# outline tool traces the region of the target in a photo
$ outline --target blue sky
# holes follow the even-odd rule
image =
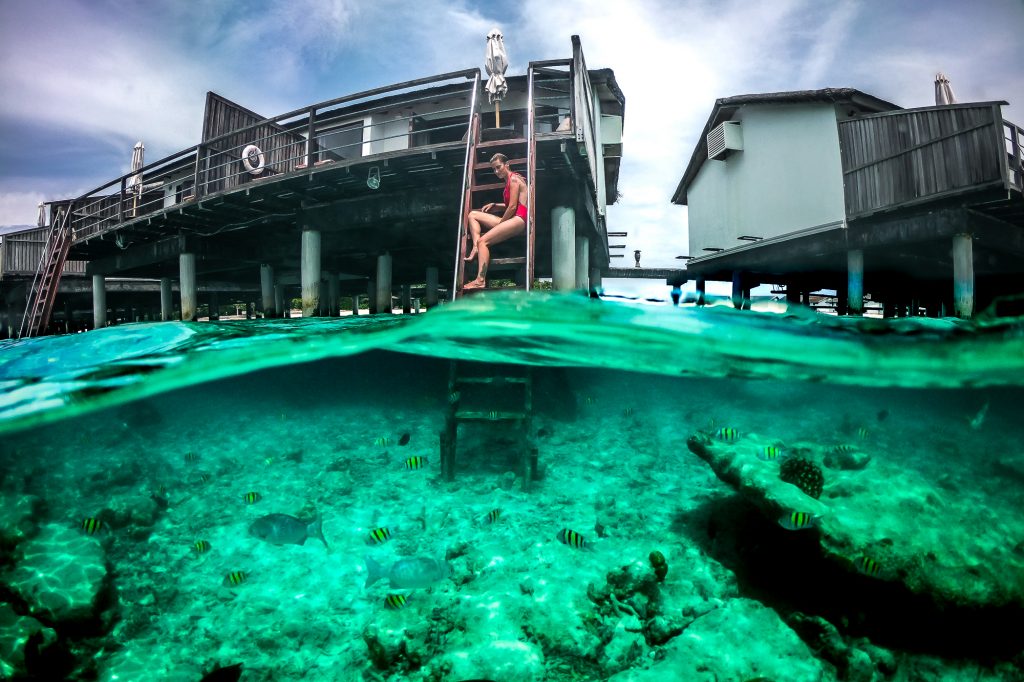
[[[83,193],[126,171],[137,139],[146,142],[146,160],[154,160],[198,142],[206,90],[212,90],[269,117],[307,104],[378,86],[462,68],[482,67],[486,33],[493,25],[503,28],[513,74],[524,73],[527,61],[569,57],[571,34],[579,34],[590,68],[613,68],[626,99],[621,203],[609,209],[609,229],[629,232],[626,250],[642,249],[644,266],[677,266],[674,256],[686,253],[686,210],[669,202],[716,98],[746,93],[850,86],[907,107],[932,105],[934,73],[947,73],[959,101],[1009,100],[1003,116],[1024,123],[1024,2],[1020,0],[847,1],[581,0],[526,0],[512,4],[429,0],[415,2],[328,0],[250,1],[0,0],[0,225],[34,223],[37,202]]]

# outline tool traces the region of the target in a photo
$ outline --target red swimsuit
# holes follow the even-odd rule
[[[513,174],[523,179],[516,173],[510,172],[504,189],[504,202],[507,207],[510,199],[510,185]],[[525,222],[527,219],[527,207],[520,199],[515,215],[522,218]]]

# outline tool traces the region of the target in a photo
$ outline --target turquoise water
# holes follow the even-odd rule
[[[79,335],[0,344],[0,447],[4,520],[0,644],[4,671],[54,679],[199,679],[219,665],[243,664],[242,680],[642,680],[1019,679],[1024,641],[1001,623],[1024,616],[1024,399],[1024,325],[1018,320],[846,320],[795,309],[764,313],[718,308],[677,308],[514,292],[470,299],[416,316],[124,325]],[[459,426],[454,481],[441,476],[439,442],[449,404],[449,360],[485,373],[508,373],[499,363],[533,368],[533,416],[526,428],[483,422]],[[301,519],[300,538],[319,517],[325,542],[273,545],[248,533],[252,522],[272,513]],[[440,569],[410,587],[367,581],[367,558],[386,569],[417,557]],[[823,493],[816,499],[780,479],[786,458],[805,460],[824,474]],[[813,526],[795,532],[781,527],[780,511],[813,514]],[[537,475],[524,487],[523,444],[536,450]],[[655,550],[665,556],[668,572],[660,580],[650,556]],[[367,544],[372,530],[388,527],[388,540]],[[783,453],[778,462],[758,456],[770,445]],[[565,543],[565,528],[584,538],[582,547]],[[85,518],[101,522],[95,535],[81,529]],[[73,603],[55,607],[45,593]]]

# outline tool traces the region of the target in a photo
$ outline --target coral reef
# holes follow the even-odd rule
[[[801,457],[792,457],[782,462],[779,472],[779,476],[782,481],[795,485],[812,498],[820,499],[824,484],[824,477],[820,466],[809,460]]]
[[[57,636],[55,631],[42,625],[38,620],[28,616],[19,616],[9,604],[0,603],[0,679],[18,678],[27,675],[26,656],[30,641],[35,650],[32,654],[38,654],[43,652],[56,641]]]

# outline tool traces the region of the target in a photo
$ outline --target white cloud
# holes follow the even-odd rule
[[[0,225],[37,225],[38,204],[46,200],[43,194],[39,192],[5,192],[0,194]]]

